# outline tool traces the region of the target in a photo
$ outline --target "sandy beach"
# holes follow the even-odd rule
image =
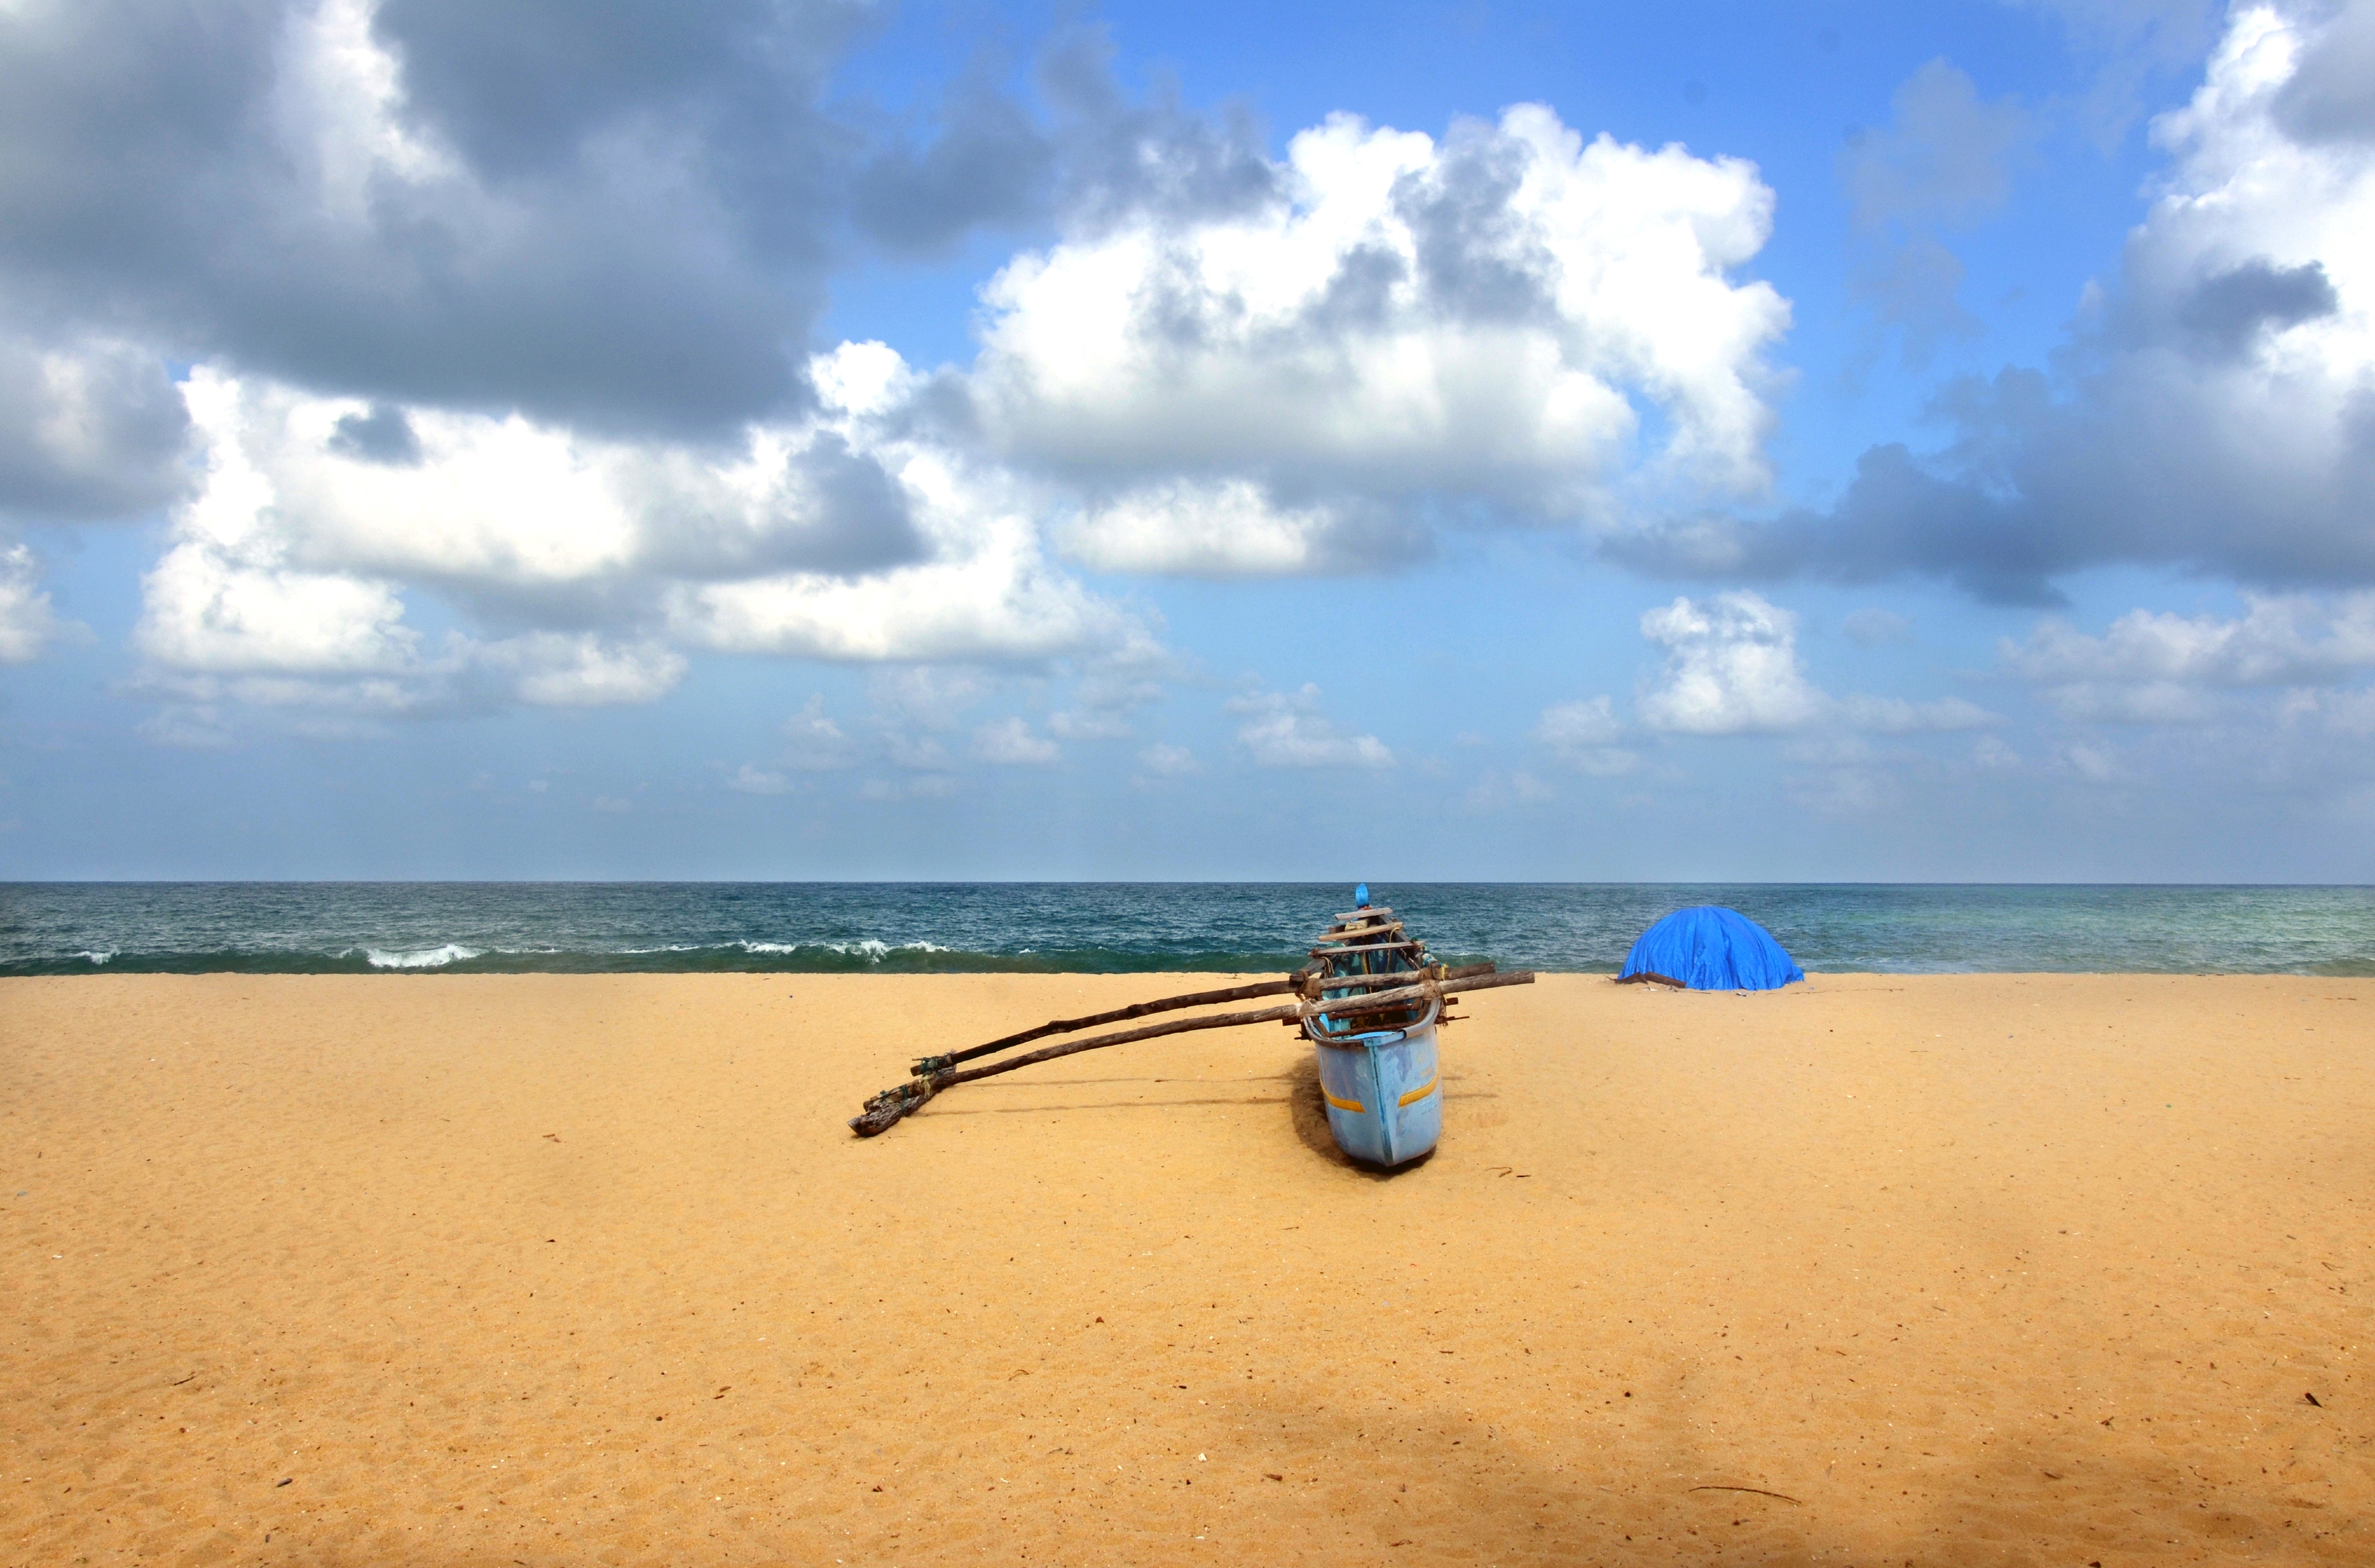
[[[1823,975],[1777,995],[1677,995],[1577,975],[1473,996],[1445,1037],[1446,1135],[1434,1160],[1388,1177],[1347,1166],[1329,1145],[1306,1045],[1274,1025],[1122,1047],[958,1090],[879,1140],[853,1140],[842,1124],[916,1054],[1205,983],[1196,976],[103,977],[0,982],[1,1562],[552,1563],[1372,1562],[2136,1563],[2375,1560],[2375,982],[2287,978]]]

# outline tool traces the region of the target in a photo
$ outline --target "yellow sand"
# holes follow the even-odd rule
[[[1472,996],[1445,1037],[1446,1135],[1430,1163],[1382,1179],[1333,1155],[1299,1038],[1274,1025],[1117,1049],[957,1091],[878,1141],[853,1140],[842,1120],[927,1047],[1199,984],[1187,976],[112,978],[0,981],[0,1562],[396,1563],[2017,1562],[2375,1562],[2375,983],[2321,979],[1828,975],[1773,996],[1675,995],[1578,976]]]

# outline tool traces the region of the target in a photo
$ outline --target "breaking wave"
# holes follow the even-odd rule
[[[806,943],[785,943],[739,939],[731,945],[751,954],[790,956],[808,951],[859,958],[877,965],[897,953],[943,954],[953,949],[929,941],[911,941],[893,945],[872,937],[850,941],[823,941]]]
[[[446,943],[432,948],[389,950],[372,948],[364,949],[365,961],[374,969],[414,969],[441,968],[458,961],[479,958],[483,951],[452,943]]]

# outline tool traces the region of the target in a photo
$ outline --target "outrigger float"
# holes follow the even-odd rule
[[[1055,1020],[962,1051],[916,1059],[909,1081],[874,1095],[849,1126],[859,1138],[878,1136],[951,1087],[1086,1051],[1188,1032],[1275,1022],[1299,1029],[1314,1043],[1330,1132],[1348,1157],[1388,1168],[1419,1160],[1433,1150],[1441,1136],[1442,1092],[1436,1040],[1437,1026],[1459,1020],[1443,1009],[1463,993],[1534,982],[1532,971],[1501,973],[1490,962],[1452,969],[1428,960],[1424,942],[1410,937],[1390,908],[1370,906],[1365,884],[1356,891],[1357,910],[1337,915],[1310,951],[1310,962],[1282,979],[1162,998],[1077,1019]],[[1284,995],[1296,1000],[1256,1010],[1176,1020],[1045,1046],[971,1067],[963,1066],[1043,1039],[1159,1013]]]

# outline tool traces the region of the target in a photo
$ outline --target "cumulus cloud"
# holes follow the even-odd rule
[[[1214,575],[1316,571],[1402,548],[1444,519],[1468,514],[1603,522],[1620,489],[1753,497],[1767,483],[1764,352],[1787,326],[1789,307],[1767,285],[1731,280],[1768,234],[1773,196],[1748,163],[1583,139],[1542,106],[1519,105],[1495,124],[1459,122],[1442,141],[1338,115],[1296,136],[1256,200],[1192,215],[1147,210],[1015,259],[984,289],[983,348],[968,386],[986,436],[1008,459],[1081,486],[1091,498],[1065,541],[1083,560],[1120,569]],[[1659,437],[1648,452],[1635,399],[1656,410]]]
[[[339,454],[399,466],[412,461],[420,409],[521,417],[526,426],[623,440],[737,441],[747,425],[797,417],[811,399],[805,353],[832,270],[853,258],[853,228],[893,247],[939,247],[983,222],[1199,220],[1266,191],[1273,173],[1243,116],[1210,123],[1163,94],[1138,104],[1118,91],[1100,36],[1076,29],[1043,62],[1040,96],[1051,125],[969,77],[932,137],[913,147],[832,77],[853,46],[880,25],[871,0],[730,0],[683,8],[526,1],[495,9],[457,0],[230,0],[198,8],[150,0],[15,6],[0,36],[0,513],[52,519],[134,515],[173,499],[183,415],[165,366],[201,363],[248,381],[354,397],[328,437]]]
[[[93,337],[46,344],[0,330],[0,517],[25,522],[80,521],[134,515],[160,507],[179,493],[188,477],[180,459],[188,424],[183,403],[159,358],[126,341]]]
[[[1667,664],[1657,681],[1640,694],[1637,705],[1644,723],[1655,729],[1698,735],[1775,733],[1799,728],[1821,716],[1827,701],[1805,678],[1796,646],[1797,617],[1752,592],[1724,594],[1703,605],[1684,596],[1641,617],[1642,635],[1667,650]]]
[[[2003,661],[2011,671],[2032,683],[2066,717],[2097,722],[2195,723],[2215,715],[2219,692],[2253,688],[2331,686],[2375,666],[2375,592],[2338,595],[2246,595],[2246,613],[2239,618],[2187,617],[2139,609],[2119,618],[2101,637],[2089,636],[2059,619],[2043,621],[2024,642],[2002,644]]]
[[[47,594],[39,588],[35,563],[30,548],[20,544],[0,548],[0,664],[24,663],[37,657],[57,631],[59,624]]]
[[[1033,733],[1027,721],[1018,716],[1010,716],[978,727],[975,733],[975,755],[985,760],[1001,765],[1046,766],[1060,760],[1061,749],[1055,742]]]
[[[435,648],[407,620],[401,583],[436,564],[447,581],[508,589],[595,571],[618,546],[612,517],[584,515],[581,496],[537,493],[537,472],[513,473],[477,452],[466,453],[451,473],[425,464],[418,477],[436,489],[421,505],[388,501],[373,460],[337,453],[330,443],[339,405],[268,387],[260,392],[202,369],[184,389],[207,466],[196,492],[174,512],[173,542],[144,579],[143,612],[133,639],[165,688],[268,705],[347,707],[387,713],[437,710],[490,697],[560,706],[647,701],[674,687],[686,667],[683,656],[646,636],[540,629],[489,641],[451,633]],[[468,494],[474,477],[491,493]]]
[[[674,689],[686,672],[687,662],[679,653],[652,641],[614,644],[590,633],[571,634],[538,632],[488,644],[477,655],[481,666],[514,674],[514,689],[520,701],[545,706],[595,706],[650,701]]]
[[[1927,701],[1859,694],[1835,699],[1808,679],[1798,647],[1798,617],[1751,591],[1720,595],[1704,604],[1684,596],[1640,618],[1643,636],[1665,650],[1665,667],[1636,698],[1640,721],[1652,730],[1699,736],[1790,733],[1815,726],[1900,736],[1978,729],[2003,724],[2003,718],[1959,697]],[[1572,734],[1574,745],[1589,746],[1615,734],[1613,709],[1601,699],[1550,710],[1539,733],[1555,747],[1554,734]]]
[[[1058,536],[1065,554],[1100,571],[1209,578],[1298,574],[1341,567],[1396,563],[1416,552],[1418,541],[1381,518],[1365,530],[1336,505],[1281,506],[1258,483],[1243,478],[1211,482],[1176,481],[1146,487],[1083,510]]]
[[[2154,121],[2152,139],[2169,159],[2149,214],[2129,240],[2119,282],[2083,316],[2057,374],[2016,369],[1949,385],[1936,405],[1954,440],[1925,456],[1896,444],[1870,450],[1838,505],[1747,526],[1703,511],[1614,545],[1619,557],[1662,570],[1766,578],[1804,572],[1856,582],[1910,572],[1943,576],[1992,601],[2052,603],[2058,575],[2109,562],[2174,565],[2269,587],[2375,584],[2375,532],[2366,527],[2366,495],[2375,492],[2375,139],[2329,133],[2347,117],[2303,122],[2303,108],[2365,38],[2370,0],[2319,13],[2238,6],[2191,101]]]
[[[1258,206],[1272,195],[1276,171],[1265,155],[1262,131],[1242,108],[1210,120],[1182,104],[1176,85],[1159,80],[1144,102],[1130,100],[1114,79],[1114,43],[1102,25],[1067,27],[1042,51],[1034,74],[1043,114],[1035,118],[998,93],[979,64],[946,93],[932,113],[934,135],[920,146],[898,139],[873,150],[858,174],[853,195],[853,217],[865,230],[895,248],[941,254],[972,226],[1022,226],[1058,218],[1079,231],[1095,231],[1138,217],[1190,222]]]
[[[184,513],[225,541],[235,513],[245,537],[267,536],[297,560],[405,581],[443,584],[480,600],[523,604],[615,599],[654,578],[702,582],[808,572],[848,574],[913,561],[925,552],[903,492],[877,459],[851,450],[847,419],[750,427],[731,448],[597,438],[526,419],[359,405],[225,375],[204,366],[191,374],[184,394],[208,466],[201,493]],[[845,346],[835,359],[866,355],[873,346]]]
[[[2275,106],[2279,124],[2296,140],[2310,145],[2337,141],[2375,142],[2375,96],[2368,87],[2375,78],[2375,7],[2349,4],[2323,6],[2315,48],[2306,53],[2278,95]]]
[[[675,686],[691,647],[860,661],[1144,657],[1153,640],[1142,622],[1055,568],[1043,554],[1025,489],[919,431],[891,430],[915,379],[881,345],[845,345],[812,362],[819,409],[798,419],[747,427],[733,444],[605,438],[527,419],[322,397],[199,367],[183,388],[203,470],[193,496],[174,510],[172,544],[148,576],[137,646],[162,672],[393,680],[415,696],[398,707],[437,706],[416,688],[472,686],[506,675],[514,700],[544,703],[646,701]],[[431,647],[407,619],[406,594],[428,591],[516,633]]]
[[[1093,591],[1079,571],[1223,578],[1376,569],[1424,558],[1439,528],[1473,521],[1603,525],[1629,497],[1754,498],[1766,485],[1770,351],[1790,314],[1769,285],[1737,280],[1768,235],[1774,197],[1749,163],[1583,138],[1539,105],[1427,136],[1332,117],[1272,158],[1251,119],[1120,92],[1100,32],[1075,29],[1042,58],[1029,110],[969,77],[916,141],[831,83],[876,16],[863,0],[739,0],[680,9],[423,0],[231,0],[199,13],[142,0],[16,7],[1,33],[0,523],[167,515],[165,547],[143,579],[139,678],[209,734],[242,702],[339,722],[489,706],[646,701],[676,686],[699,653],[1065,673],[1079,691],[1030,743],[1119,737],[1170,675],[1151,613]],[[939,254],[977,226],[1030,221],[1057,235],[987,285],[977,361],[921,375],[880,343],[807,353],[830,273],[869,244]],[[1288,703],[1247,724],[1256,755],[1382,765],[1389,752]],[[18,583],[9,625],[34,628],[43,600]]]
[[[2122,616],[2099,638],[2086,636],[2058,618],[2042,623],[2023,643],[2003,643],[2004,659],[2016,673],[2041,684],[2063,684],[2076,680],[2175,681],[2216,686],[2270,686],[2329,681],[2375,665],[2375,592],[2336,596],[2246,595],[2246,614],[2237,618],[2189,617],[2138,609]]]
[[[1382,768],[1393,765],[1392,752],[1375,736],[1349,734],[1322,714],[1319,708],[1320,690],[1316,684],[1306,684],[1296,692],[1258,691],[1229,701],[1228,711],[1241,717],[1236,738],[1258,765],[1269,767],[1322,768]]]

